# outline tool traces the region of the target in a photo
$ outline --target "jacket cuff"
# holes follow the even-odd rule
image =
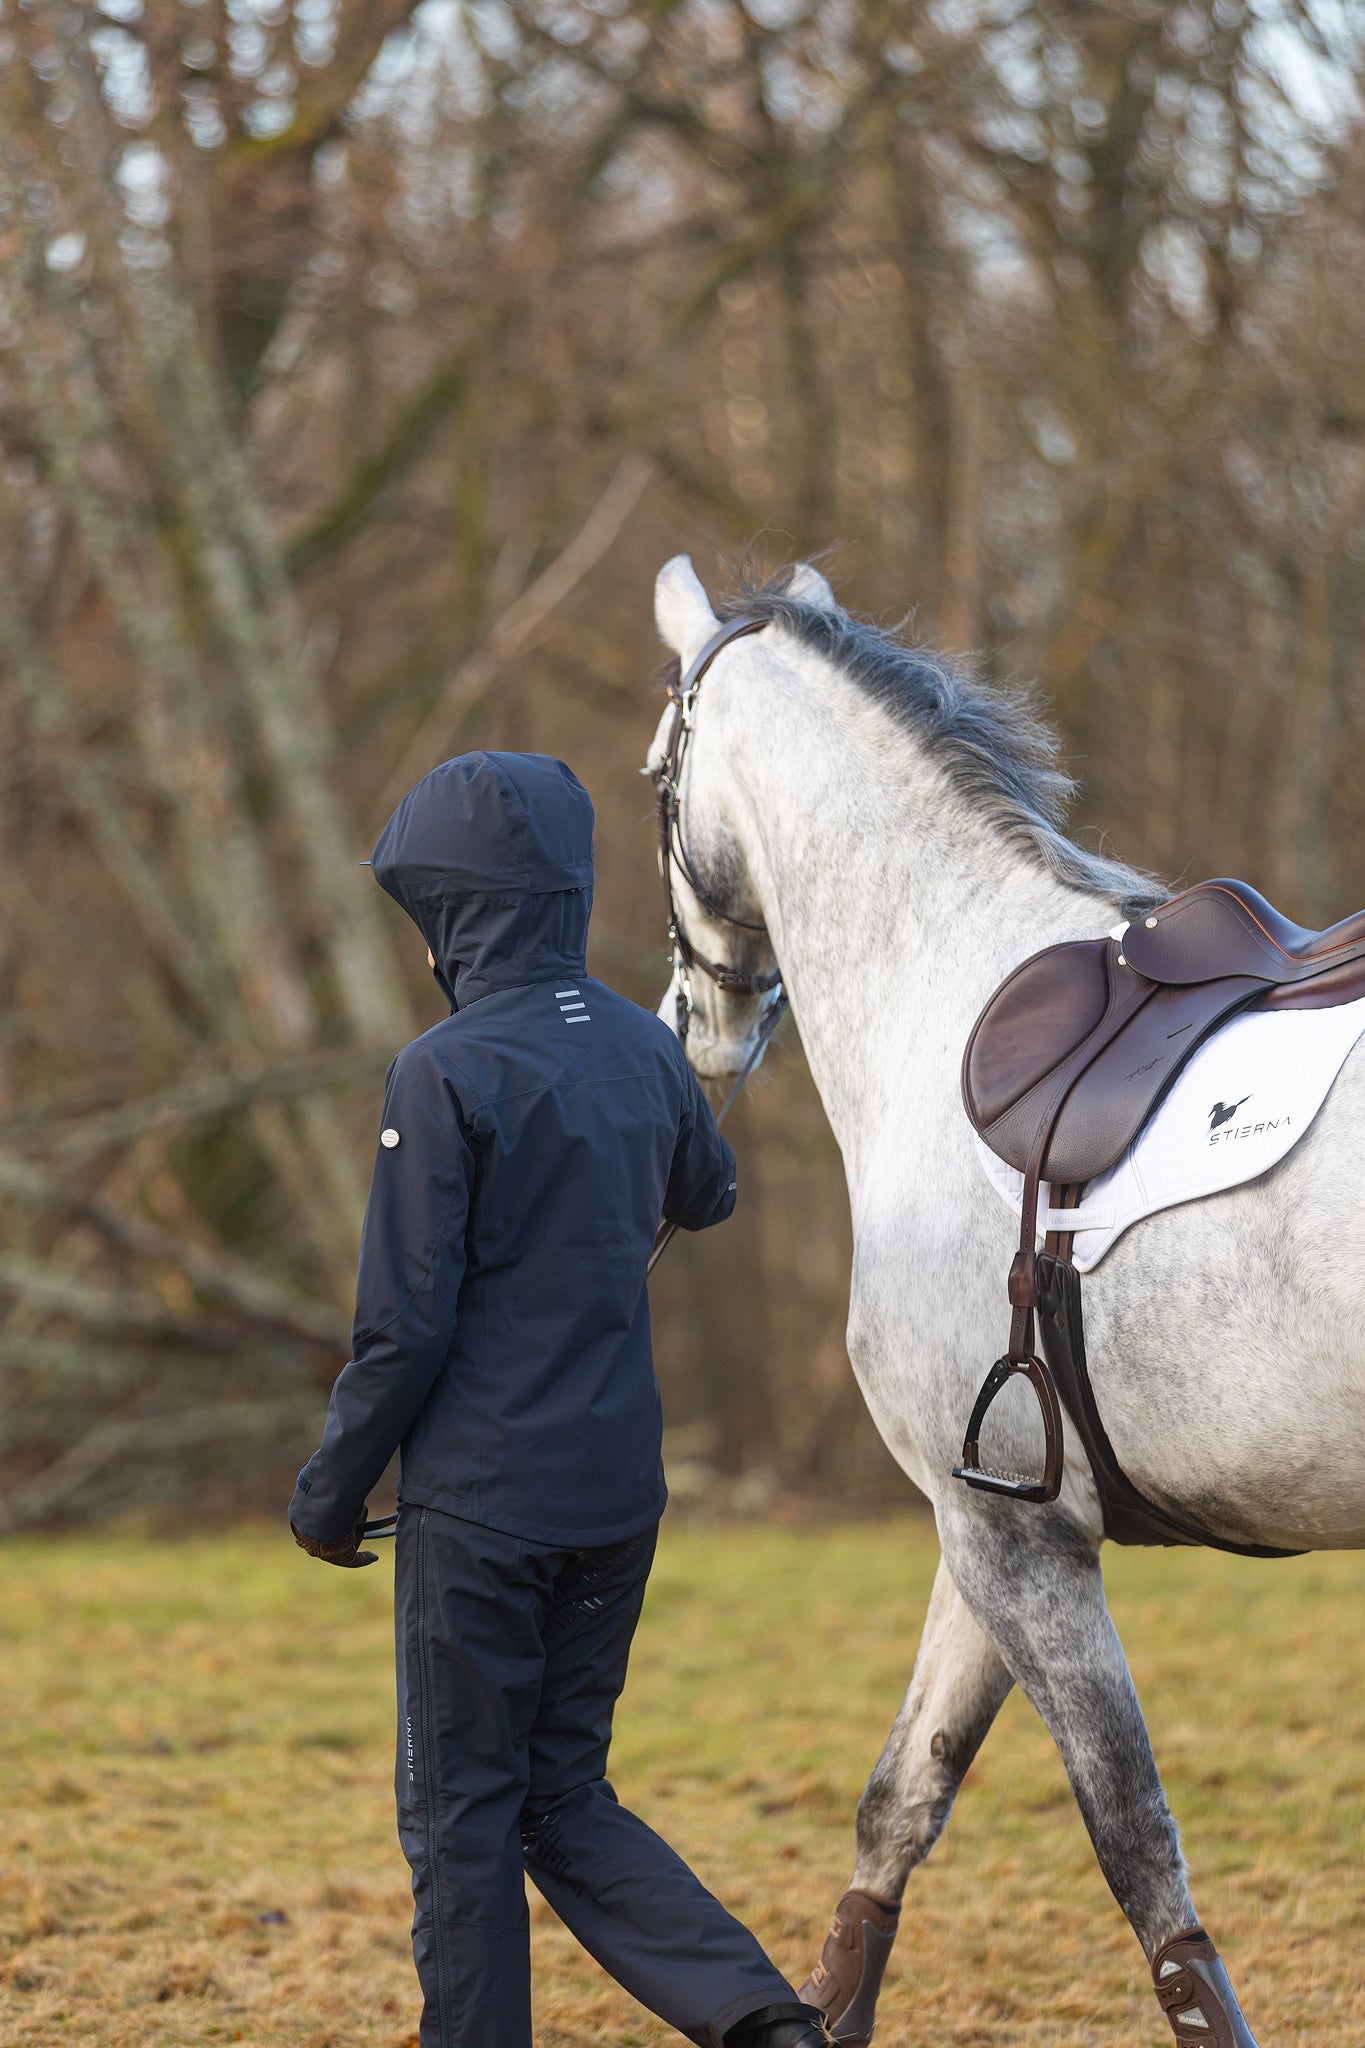
[[[327,1544],[343,1542],[351,1535],[363,1509],[347,1517],[339,1517],[334,1507],[330,1509],[310,1499],[309,1491],[300,1483],[296,1488],[289,1505],[288,1519],[293,1528],[312,1541]]]

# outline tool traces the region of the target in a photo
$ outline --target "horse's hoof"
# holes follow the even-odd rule
[[[1180,2048],[1257,2048],[1216,1948],[1201,1927],[1194,1927],[1164,1943],[1152,1960],[1153,1986]]]
[[[833,2040],[843,2048],[866,2048],[872,2037],[877,1998],[898,1925],[900,1905],[887,1905],[866,1892],[851,1890],[840,1900],[818,1962],[798,1996],[823,2014]]]

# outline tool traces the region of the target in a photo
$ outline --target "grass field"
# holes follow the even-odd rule
[[[155,2048],[237,2040],[270,2048],[397,2048],[415,2039],[416,2005],[407,1942],[409,1895],[390,1817],[389,1563],[352,1575],[317,1566],[267,1528],[178,1543],[115,1536],[7,1544],[1,1553],[0,2038],[7,2048]],[[905,1684],[937,1555],[930,1524],[900,1519],[822,1529],[667,1527],[619,1727],[614,1776],[620,1792],[668,1835],[800,1980],[850,1868],[853,1806]],[[1111,1553],[1110,1587],[1192,1867],[1195,1898],[1227,1954],[1263,2048],[1360,2048],[1365,2038],[1365,1635],[1360,1624],[1365,1558],[1336,1556],[1260,1565],[1206,1554]],[[1098,1874],[1054,1750],[1026,1703],[1014,1696],[969,1778],[946,1837],[912,1885],[884,2005],[878,2048],[1169,2043],[1133,1941]],[[533,1898],[539,2044],[659,2043],[668,2031],[615,1990]]]

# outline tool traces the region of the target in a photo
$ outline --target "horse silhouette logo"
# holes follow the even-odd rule
[[[1230,1105],[1218,1100],[1209,1112],[1210,1130],[1215,1131],[1228,1122],[1236,1112],[1249,1097],[1249,1095]]]

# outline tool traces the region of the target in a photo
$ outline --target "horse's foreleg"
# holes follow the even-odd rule
[[[1014,1681],[962,1600],[945,1565],[940,1563],[909,1688],[882,1754],[860,1801],[857,1828],[858,1858],[849,1889],[839,1903],[822,1954],[800,1996],[821,2008],[840,2043],[865,2043],[871,2036],[877,1996],[896,1930],[900,1902],[910,1871],[927,1856],[946,1823],[958,1786]]]
[[[1152,1964],[1155,1988],[1181,2048],[1256,2048],[1220,1960],[1198,1925],[1187,1885],[1178,1832],[1165,1798],[1132,1679],[1107,1609],[1096,1552],[1060,1516],[1042,1515],[1036,1509],[971,1507],[940,1518],[944,1557],[967,1604],[1044,1721],[1058,1746],[1102,1870]]]

